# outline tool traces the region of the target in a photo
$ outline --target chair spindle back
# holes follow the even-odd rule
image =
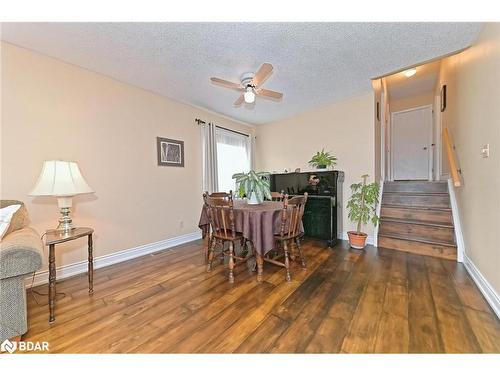
[[[300,224],[302,220],[303,215],[308,196],[305,192],[303,196],[294,196],[290,199],[287,194],[284,196],[282,213],[281,218],[281,226],[280,237],[292,238],[298,236],[300,233]]]
[[[231,189],[229,193],[223,192],[214,192],[208,195],[209,197],[214,198],[220,198],[229,199],[227,198],[232,197],[232,191]]]
[[[226,237],[234,236],[236,232],[235,229],[233,202],[232,195],[228,195],[226,198],[220,197],[211,197],[206,191],[203,196],[209,219],[209,222],[212,229],[212,233]]]
[[[284,198],[284,191],[280,191],[282,192],[271,192],[271,201],[273,201],[282,202]]]

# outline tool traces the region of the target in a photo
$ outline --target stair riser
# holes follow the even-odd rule
[[[456,247],[439,245],[429,244],[413,241],[404,240],[396,239],[385,237],[379,235],[378,242],[378,246],[381,247],[407,252],[421,255],[432,256],[440,258],[452,260],[456,260]]]
[[[445,195],[410,195],[388,194],[384,192],[382,202],[382,204],[394,205],[409,206],[425,207],[436,208],[450,208],[450,203],[449,196]]]
[[[402,237],[417,237],[432,241],[444,242],[452,244],[455,244],[453,228],[449,228],[429,225],[422,225],[405,223],[387,222],[382,221],[380,225],[379,232],[381,235],[388,234],[396,235]]]
[[[384,185],[384,192],[411,192],[434,193],[446,193],[448,190],[446,183],[420,182],[400,182],[386,182]]]
[[[450,211],[431,210],[423,209],[415,209],[401,208],[387,207],[381,206],[381,217],[384,218],[400,219],[405,220],[414,220],[428,222],[437,222],[447,224],[453,224],[452,216]]]

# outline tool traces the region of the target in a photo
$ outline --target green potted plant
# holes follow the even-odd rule
[[[236,182],[236,190],[240,197],[245,197],[249,198],[248,204],[258,204],[263,202],[265,198],[271,199],[270,185],[268,177],[270,173],[266,172],[256,172],[252,170],[248,173],[238,173],[233,175],[232,177]]]
[[[309,164],[313,167],[317,168],[319,170],[326,170],[328,167],[336,165],[337,158],[329,152],[322,149],[322,150],[317,152],[313,156],[309,162]]]
[[[375,225],[377,224],[379,219],[376,215],[376,209],[379,199],[379,186],[376,182],[367,184],[368,175],[362,175],[363,181],[360,183],[352,184],[351,186],[352,194],[347,204],[348,212],[349,210],[348,216],[350,220],[357,223],[357,227],[356,231],[349,231],[348,234],[350,246],[356,249],[363,249],[366,244],[367,234],[361,231],[362,224],[367,224],[370,220]]]

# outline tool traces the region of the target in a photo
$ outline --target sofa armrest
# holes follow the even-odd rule
[[[31,228],[27,227],[13,232],[4,237],[0,243],[0,279],[3,279],[28,274],[40,269],[42,264],[42,260],[43,244],[37,232]]]

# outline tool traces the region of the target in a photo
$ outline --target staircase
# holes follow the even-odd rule
[[[385,182],[383,191],[378,238],[378,246],[418,254],[456,260],[457,250],[449,194],[446,182],[408,181],[410,182]]]

